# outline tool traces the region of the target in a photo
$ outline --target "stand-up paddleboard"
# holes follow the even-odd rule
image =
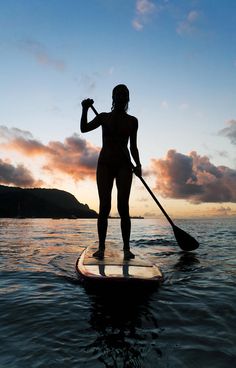
[[[87,281],[116,282],[133,282],[158,283],[162,282],[163,278],[162,272],[156,264],[144,259],[134,251],[136,255],[134,259],[128,260],[124,260],[122,246],[118,248],[116,245],[108,245],[105,250],[104,259],[100,260],[93,257],[93,253],[97,250],[97,246],[89,246],[82,252],[76,263],[76,270],[83,279]]]

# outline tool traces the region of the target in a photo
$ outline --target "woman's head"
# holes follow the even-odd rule
[[[129,96],[129,91],[126,85],[122,84],[120,84],[115,87],[114,88],[112,94],[112,110],[122,110],[126,112],[128,110]]]

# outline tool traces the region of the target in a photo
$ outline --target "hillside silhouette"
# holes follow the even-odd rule
[[[0,217],[17,218],[71,218],[97,218],[97,213],[89,208],[87,204],[82,204],[70,193],[62,190],[54,189],[43,189],[39,188],[25,189],[18,187],[12,187],[0,185]]]

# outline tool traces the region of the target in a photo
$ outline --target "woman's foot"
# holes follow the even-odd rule
[[[128,260],[136,258],[135,257],[135,256],[130,250],[126,249],[124,249],[124,260]]]
[[[93,257],[98,259],[102,259],[101,260],[104,258],[104,250],[100,249],[98,249],[94,254],[93,252]]]

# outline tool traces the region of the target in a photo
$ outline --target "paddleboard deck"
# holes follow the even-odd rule
[[[104,259],[100,260],[93,257],[93,253],[97,250],[97,246],[89,246],[82,252],[76,263],[76,270],[82,278],[88,281],[103,281],[136,282],[151,282],[160,283],[163,279],[162,273],[159,267],[155,264],[145,259],[135,252],[135,258],[130,260],[124,260],[122,248],[114,245],[108,245],[105,250]]]

